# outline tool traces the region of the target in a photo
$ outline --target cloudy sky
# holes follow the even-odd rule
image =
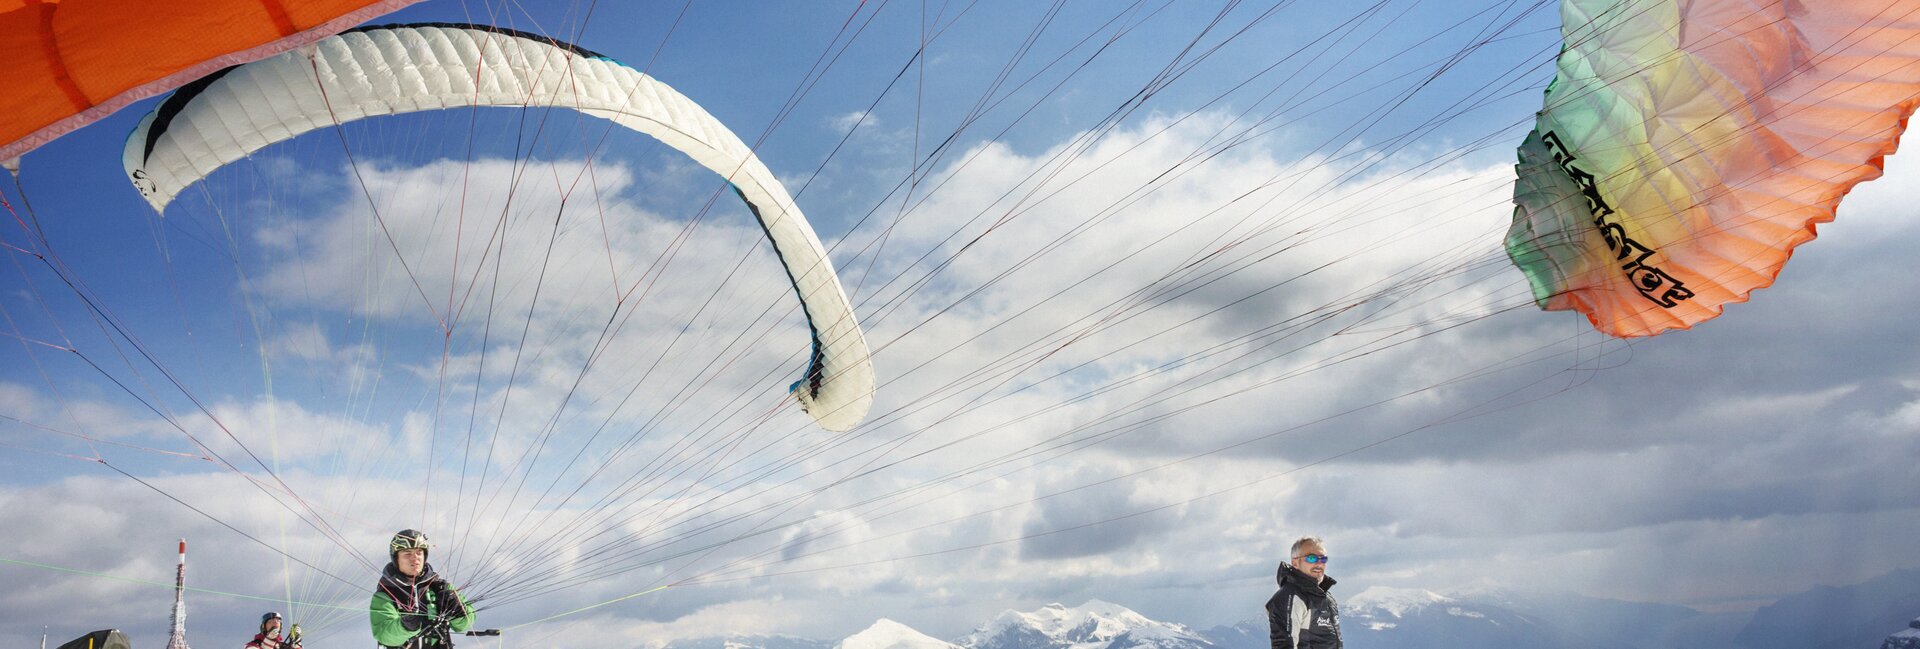
[[[192,544],[190,639],[200,645],[241,642],[262,611],[283,611],[326,644],[368,641],[362,610],[392,531],[419,527],[437,542],[431,561],[525,646],[775,632],[836,639],[885,616],[951,638],[1000,610],[1098,598],[1199,627],[1255,618],[1289,542],[1303,534],[1326,536],[1345,593],[1371,586],[1534,589],[1743,612],[1789,593],[1920,566],[1920,361],[1909,340],[1920,287],[1910,268],[1920,164],[1895,156],[1769,289],[1698,329],[1628,343],[1595,334],[1579,315],[1538,312],[1499,246],[1511,213],[1512,149],[1530,125],[1558,43],[1551,7],[1469,0],[1330,8],[1219,3],[785,3],[428,3],[380,22],[476,21],[561,37],[648,71],[729,124],[788,186],[828,247],[865,326],[881,383],[868,423],[844,435],[819,431],[784,394],[807,358],[806,324],[762,232],[717,176],[661,143],[559,110],[495,110],[369,120],[275,145],[212,176],[157,218],[124,183],[117,153],[148,101],[25,157],[19,186],[1,190],[36,233],[9,219],[0,292],[0,576],[0,645],[117,626],[144,647],[164,641],[175,538]]]

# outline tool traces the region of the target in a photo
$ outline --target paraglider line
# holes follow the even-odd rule
[[[187,591],[225,596],[242,599],[273,602],[284,602],[283,598],[243,594],[191,586],[181,586],[175,583],[152,581],[29,561],[14,559],[0,556],[0,563],[2,563],[111,580],[145,586],[170,589],[181,588]],[[301,605],[317,608],[353,611],[368,611],[367,607],[359,607],[300,602]]]
[[[568,616],[653,593],[670,588],[674,584],[667,584],[606,601],[539,619],[503,628],[502,630],[511,630]]]

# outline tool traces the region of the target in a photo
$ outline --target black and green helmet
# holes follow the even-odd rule
[[[397,558],[398,553],[405,550],[418,549],[430,552],[430,544],[424,533],[411,529],[405,529],[395,534],[390,541],[390,558]]]

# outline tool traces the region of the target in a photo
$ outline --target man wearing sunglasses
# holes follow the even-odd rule
[[[1273,649],[1342,649],[1339,627],[1337,602],[1327,592],[1336,582],[1324,574],[1329,559],[1322,541],[1315,537],[1303,537],[1292,545],[1290,562],[1279,566],[1277,579],[1280,588],[1266,604],[1270,627],[1270,641]]]

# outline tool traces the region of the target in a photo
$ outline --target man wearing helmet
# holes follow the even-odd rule
[[[269,612],[262,615],[258,634],[249,642],[245,645],[246,649],[300,649],[300,644],[298,638],[294,636],[281,636],[279,632],[281,628],[282,619],[280,614],[276,612]],[[298,629],[297,625],[293,628]]]
[[[452,634],[467,631],[473,625],[474,616],[456,590],[436,573],[427,562],[429,543],[423,533],[409,529],[397,533],[390,542],[390,562],[384,569],[372,599],[370,613],[373,634],[377,642],[384,647],[410,649],[446,649],[452,647]]]

